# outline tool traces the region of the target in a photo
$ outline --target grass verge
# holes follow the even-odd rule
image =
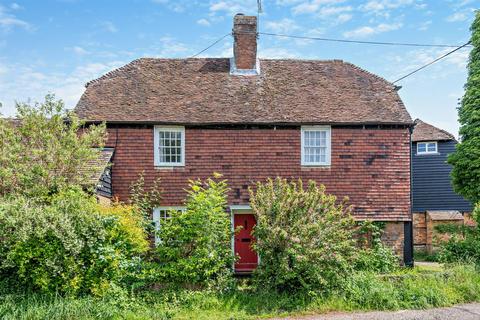
[[[427,271],[417,268],[411,270],[405,269],[395,273],[386,275],[377,275],[370,273],[359,273],[354,275],[346,288],[341,291],[327,295],[321,295],[313,292],[293,295],[268,292],[257,292],[246,286],[239,286],[239,290],[226,294],[218,294],[214,292],[181,290],[173,291],[145,291],[131,296],[120,291],[102,299],[98,299],[90,297],[78,298],[49,297],[32,294],[0,294],[0,319],[255,319],[291,315],[319,313],[335,311],[418,309],[446,306],[480,300],[480,275],[473,266],[454,266],[439,272]]]

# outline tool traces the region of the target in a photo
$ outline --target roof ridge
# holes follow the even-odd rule
[[[343,63],[349,65],[355,69],[356,69],[376,78],[381,81],[384,82],[393,88],[395,88],[395,85],[389,81],[382,77],[363,68],[357,65],[347,61],[343,61]]]
[[[443,129],[437,127],[418,118],[413,122],[417,123],[417,121],[421,122],[429,126],[433,127],[433,128],[442,132],[451,138],[451,139],[456,140],[455,136],[449,132]]]
[[[122,72],[145,58],[141,57],[143,58],[139,58],[135,59],[128,63],[120,67],[114,69],[110,71],[97,78],[87,82],[85,85],[86,88],[95,83],[106,79],[111,76],[115,75],[121,72]]]

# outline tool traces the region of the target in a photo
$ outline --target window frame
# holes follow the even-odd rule
[[[171,126],[155,125],[154,128],[154,165],[157,167],[174,167],[185,166],[185,126]],[[160,148],[159,134],[161,131],[168,132],[181,132],[181,162],[160,162],[160,153],[159,146]]]
[[[159,230],[161,226],[160,210],[161,211],[171,211],[173,210],[180,211],[184,212],[187,208],[183,206],[160,206],[162,207],[157,207],[153,209],[152,218],[153,224],[154,222],[155,234],[155,245],[157,245],[161,243],[161,239],[157,236],[157,230]],[[165,219],[169,219],[167,218],[162,218]]]
[[[331,166],[331,155],[332,151],[331,144],[331,126],[323,126],[301,126],[301,166],[307,166],[311,167],[320,166]],[[325,162],[309,162],[305,161],[305,131],[326,131],[326,147]]]
[[[417,142],[416,150],[418,155],[437,154],[438,154],[438,142],[436,141],[420,141],[422,142]],[[435,146],[435,151],[429,151],[428,149],[428,145],[431,144],[432,142]],[[425,151],[419,151],[419,145],[421,144],[425,144]]]

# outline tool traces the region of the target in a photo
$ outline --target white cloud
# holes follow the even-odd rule
[[[402,27],[402,23],[397,23],[391,24],[381,23],[383,24],[379,24],[376,26],[363,26],[353,30],[344,32],[343,35],[347,38],[362,38],[377,34],[386,32],[400,29]]]
[[[83,48],[79,46],[75,46],[71,48],[68,48],[68,50],[70,50],[74,53],[78,55],[85,55],[89,54],[89,52]]]
[[[6,65],[4,65],[0,64],[0,76],[7,73],[9,70]]]
[[[340,24],[343,23],[344,23],[352,19],[353,15],[351,14],[341,14],[337,17],[337,21],[336,22]]]
[[[296,23],[294,20],[286,18],[283,19],[278,21],[266,21],[265,24],[265,28],[274,32],[279,33],[286,33],[300,29],[300,28]]]
[[[185,57],[189,53],[191,53],[191,49],[183,43],[178,41],[174,38],[169,36],[164,36],[159,39],[159,43],[157,43],[152,46],[146,51],[145,50],[143,56],[168,58],[181,57]]]
[[[387,72],[392,75],[388,78],[395,79],[431,62],[437,58],[452,50],[449,48],[439,49],[437,48],[423,48],[408,51],[400,55],[397,55],[392,58],[386,58],[391,61],[388,65]],[[421,83],[421,79],[436,80],[443,79],[447,79],[453,75],[460,73],[458,72],[464,73],[467,64],[470,50],[466,48],[464,48],[429,66],[425,69],[405,79],[405,82],[415,83],[416,82]]]
[[[427,5],[420,0],[371,0],[366,3],[360,6],[359,9],[367,13],[385,17],[389,19],[391,11],[403,7],[412,6],[416,9],[420,9],[422,10],[426,9]]]
[[[189,2],[187,1],[175,0],[177,1],[161,0],[152,0],[153,3],[164,5],[169,9],[177,13],[184,12],[185,10],[186,4],[187,6]]]
[[[11,4],[10,7],[12,10],[19,10],[24,8],[18,4],[14,2],[14,3]]]
[[[10,115],[14,115],[14,101],[27,101],[31,99],[34,101],[41,101],[45,95],[50,92],[55,93],[57,97],[63,100],[68,108],[74,108],[85,88],[84,84],[124,64],[122,61],[113,61],[108,63],[89,63],[77,67],[68,73],[45,72],[40,70],[38,65],[31,65],[27,66],[18,64],[0,67],[5,72],[0,72],[0,96],[4,105],[1,112]]]
[[[428,29],[432,23],[432,22],[433,21],[430,20],[422,22],[418,28],[419,31],[424,31],[428,30]]]
[[[467,12],[457,12],[451,15],[446,18],[446,21],[451,22],[459,22],[467,20],[469,16]]]
[[[216,0],[211,3],[209,10],[213,13],[224,13],[228,15],[233,15],[237,13],[252,14],[257,14],[257,0]]]
[[[365,11],[381,11],[389,9],[395,9],[404,6],[410,5],[416,2],[413,0],[371,0],[366,3],[366,4],[361,6],[361,8]]]
[[[295,6],[291,11],[295,14],[311,14],[316,13],[321,9],[325,10],[333,7],[330,6],[344,2],[344,0],[314,0],[312,1],[305,1]]]
[[[292,15],[308,14],[313,15],[317,18],[325,21],[333,25],[337,25],[349,21],[353,17],[352,13],[355,9],[350,5],[339,5],[345,1],[343,0],[316,0],[312,1],[307,1],[296,4],[292,9]]]
[[[275,48],[271,47],[271,48],[260,49],[258,54],[260,58],[275,59],[295,59],[300,57],[300,54],[296,52],[291,51],[284,48]]]
[[[29,23],[23,20],[19,19],[14,15],[8,12],[8,10],[4,7],[0,5],[0,29],[6,30],[7,31],[13,28],[17,27],[22,28],[28,31],[29,31],[33,28],[32,27]]]
[[[198,24],[202,26],[209,26],[212,24],[209,22],[210,21],[204,18],[201,19],[197,20],[197,24]]]
[[[116,33],[118,30],[114,24],[113,22],[109,21],[106,21],[102,22],[103,29],[108,32],[112,33]]]

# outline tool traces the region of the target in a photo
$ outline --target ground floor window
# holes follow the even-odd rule
[[[173,211],[185,211],[185,207],[165,206],[167,207],[158,207],[153,210],[153,221],[155,225],[155,230],[159,230],[161,227],[162,221],[166,221],[165,220],[170,218],[172,210]],[[160,240],[157,235],[155,238],[155,244],[159,244]]]

